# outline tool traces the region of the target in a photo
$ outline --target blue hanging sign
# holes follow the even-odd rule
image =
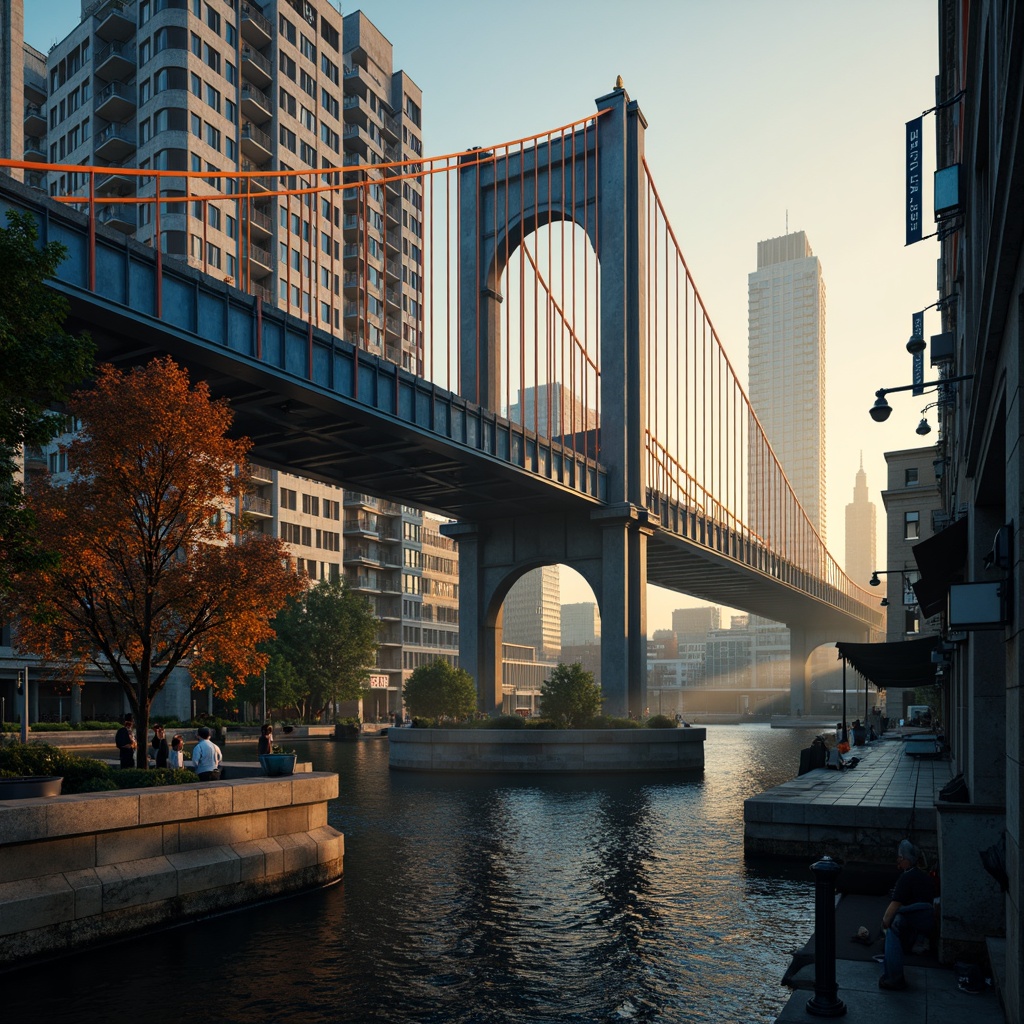
[[[922,117],[906,122],[906,246],[922,239]]]
[[[914,386],[912,392],[915,397],[924,393],[923,383],[924,377],[924,350],[913,353],[912,381]],[[923,338],[923,311],[912,314],[912,338]]]

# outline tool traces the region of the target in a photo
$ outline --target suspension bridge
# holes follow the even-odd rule
[[[596,113],[566,126],[511,143],[406,163],[296,171],[193,172],[0,161],[1,165],[77,183],[73,194],[48,197],[11,179],[0,179],[0,208],[32,212],[44,241],[59,241],[69,252],[53,284],[71,303],[72,327],[91,331],[101,359],[129,366],[168,353],[233,405],[236,429],[250,437],[259,462],[451,517],[443,531],[458,541],[460,568],[460,661],[476,678],[485,710],[501,707],[502,600],[518,577],[542,564],[562,563],[578,570],[594,590],[602,620],[602,678],[609,712],[640,711],[646,678],[646,584],[650,583],[785,622],[791,632],[791,708],[806,708],[808,657],[817,645],[836,640],[867,640],[883,621],[875,600],[845,576],[800,505],[718,338],[670,223],[644,154],[645,121],[637,104],[619,87],[596,101]],[[374,226],[376,189],[415,178],[423,200],[412,350],[389,346],[383,304],[398,299],[378,284],[395,256]],[[189,259],[130,238],[127,224],[151,223],[153,240],[187,221],[189,210],[202,224],[203,243]],[[283,223],[301,223],[306,251],[271,256],[254,202],[276,201]],[[205,225],[226,215],[239,226],[237,276],[208,265]],[[282,311],[262,283],[273,264],[282,296],[302,294],[303,318]],[[344,219],[321,214],[318,197],[341,191],[346,198]],[[110,179],[134,178],[130,196],[108,194]],[[341,254],[344,273],[332,282],[330,254]]]

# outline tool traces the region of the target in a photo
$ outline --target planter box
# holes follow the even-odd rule
[[[61,792],[62,777],[50,777],[35,776],[31,777],[0,778],[0,800],[11,800],[41,797],[52,797],[59,796]]]
[[[293,775],[297,758],[296,754],[271,753],[258,756],[266,776],[278,776]]]

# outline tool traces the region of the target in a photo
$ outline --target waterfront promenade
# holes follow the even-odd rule
[[[950,761],[905,757],[904,743],[894,732],[854,752],[863,759],[855,769],[839,772],[817,769],[745,800],[745,848],[815,860],[828,853],[857,871],[860,882],[874,869],[892,866],[899,837],[911,837],[924,851],[930,863],[936,862],[937,797],[951,775]],[[888,901],[886,896],[877,896],[877,907],[860,906],[858,920],[844,920],[842,900],[838,909],[836,979],[847,1013],[841,1018],[848,1024],[1002,1024],[1006,1020],[995,985],[975,994],[960,991],[952,965],[942,965],[931,956],[909,959],[906,971],[908,990],[888,993],[877,988],[881,968],[841,930],[855,931],[857,922],[873,927]],[[815,968],[813,962],[793,973],[792,984],[797,986],[775,1024],[793,1024],[815,1020],[805,1007],[813,993]],[[989,955],[997,962],[1002,943],[989,944]],[[995,961],[992,967],[997,980],[1000,966]],[[880,942],[869,952],[881,951]]]

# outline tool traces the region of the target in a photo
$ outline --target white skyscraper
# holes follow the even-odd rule
[[[748,389],[753,408],[800,502],[820,536],[825,539],[826,511],[825,451],[825,288],[819,260],[814,256],[804,232],[800,231],[757,243],[757,270],[748,277]],[[764,520],[764,487],[758,485],[764,471],[753,448],[750,466],[750,521],[755,531]]]

